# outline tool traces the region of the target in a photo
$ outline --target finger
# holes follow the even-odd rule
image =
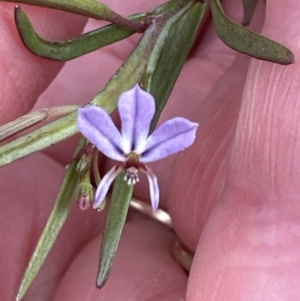
[[[97,271],[97,262],[99,254],[99,239],[95,239],[81,251],[78,257],[74,260],[61,283],[55,296],[54,300],[70,300],[74,301],[81,300],[126,300],[138,301],[149,300],[177,300],[184,299],[186,287],[187,277],[178,265],[173,260],[170,254],[171,247],[174,242],[174,234],[168,229],[148,219],[134,218],[125,225],[121,240],[109,279],[103,288],[99,290],[95,285],[95,279]]]
[[[299,252],[300,238],[298,233],[300,212],[298,203],[299,189],[299,163],[300,145],[298,113],[299,109],[299,63],[286,67],[264,62],[253,61],[250,67],[231,155],[226,187],[203,232],[195,258],[188,293],[188,300],[210,300],[211,296],[216,300],[224,300],[224,295],[231,300],[298,300],[300,275],[298,267],[300,260]],[[299,56],[299,40],[298,36],[299,18],[298,0],[285,1],[283,8],[281,1],[267,2],[266,21],[263,32],[285,44],[293,50],[296,58]]]
[[[62,63],[55,62],[38,57],[29,52],[22,43],[16,29],[13,16],[14,5],[1,3],[0,8],[1,44],[0,53],[1,57],[0,66],[0,87],[1,91],[0,112],[0,119],[1,125],[29,111],[36,101],[39,96],[45,89],[57,74],[62,66]],[[86,21],[86,18],[53,10],[23,6],[38,31],[43,37],[51,39],[61,39],[78,34],[82,29]]]

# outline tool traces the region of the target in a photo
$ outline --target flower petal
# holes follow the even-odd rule
[[[122,124],[122,131],[121,129],[124,144],[123,145],[123,149],[126,154],[133,150],[139,154],[143,151],[145,142],[148,136],[150,124],[155,112],[155,103],[154,99],[152,95],[141,89],[137,83],[132,89],[121,94],[119,99],[118,106],[119,111]]]
[[[183,117],[177,117],[167,121],[163,124],[149,136],[146,142],[144,153],[141,156],[140,161],[145,163],[155,161],[163,158],[178,152],[186,148],[192,144],[195,139],[195,135],[197,128],[199,124],[191,122]]]
[[[109,189],[111,184],[117,176],[123,169],[122,167],[118,166],[114,166],[113,168],[108,171],[100,182],[98,187],[97,188],[95,197],[95,201],[93,205],[94,210],[95,209],[99,208],[99,207],[105,198]]]
[[[112,159],[120,161],[124,161],[125,159],[122,148],[122,137],[120,133],[114,124],[111,118],[107,112],[103,109],[99,107],[95,106],[89,106],[89,107],[78,109],[78,128],[81,133],[93,144],[102,152],[108,157]]]
[[[150,195],[153,211],[157,210],[159,203],[159,189],[157,181],[157,178],[153,172],[150,168],[146,166],[146,170],[140,170],[143,172],[147,175],[149,183]]]

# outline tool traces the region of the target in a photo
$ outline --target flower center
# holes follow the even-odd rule
[[[138,169],[134,167],[130,167],[126,169],[126,173],[124,179],[124,180],[128,182],[126,183],[129,185],[135,185],[137,181],[138,182],[139,182],[138,171]]]
[[[125,154],[126,160],[134,161],[138,162],[140,157],[141,156],[133,151],[129,152],[131,153]]]

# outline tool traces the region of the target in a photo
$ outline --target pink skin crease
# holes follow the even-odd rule
[[[104,109],[96,106],[90,106],[85,108],[79,109],[78,120],[78,127],[80,132],[103,153],[111,159],[123,162],[123,164],[115,166],[107,172],[101,181],[97,189],[95,197],[94,208],[98,208],[105,197],[111,184],[121,171],[125,170],[125,175],[124,179],[129,185],[133,185],[139,181],[138,171],[144,172],[147,176],[149,182],[151,202],[153,210],[158,209],[159,199],[159,190],[157,178],[150,168],[145,165],[145,163],[156,161],[183,150],[191,145],[194,141],[198,124],[181,117],[176,117],[165,122],[149,136],[150,124],[155,112],[155,101],[151,94],[143,90],[137,84],[130,90],[126,91],[119,96],[118,109],[122,124],[120,133],[110,116]]]

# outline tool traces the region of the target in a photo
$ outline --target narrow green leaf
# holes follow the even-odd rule
[[[166,21],[164,26],[162,30],[156,40],[156,42],[148,62],[146,72],[144,77],[143,84],[144,88],[146,88],[150,86],[151,78],[156,68],[162,51],[165,46],[165,42],[168,37],[170,33],[170,31],[176,22],[178,22],[187,11],[194,3],[193,1],[186,1],[186,5],[182,6],[179,10]]]
[[[46,119],[47,115],[46,111],[42,109],[34,112],[32,112],[24,116],[22,116],[8,123],[1,126],[0,127],[0,142],[10,137],[15,134],[28,128],[39,123],[40,122]]]
[[[198,3],[191,7],[182,19],[178,21],[170,31],[166,40],[156,68],[152,76],[149,92],[153,95],[156,101],[156,111],[151,124],[151,131],[153,131],[161,113],[166,103],[173,88],[183,66],[194,41],[204,13],[206,5],[202,3]]]
[[[120,239],[121,235],[126,219],[130,201],[132,196],[133,190],[133,185],[128,185],[124,178],[125,174],[123,171],[117,178],[115,182],[114,188],[111,199],[107,218],[104,231],[104,235],[102,241],[101,250],[97,280],[97,287],[102,288],[106,282],[110,272],[115,255]]]
[[[243,24],[245,26],[249,25],[252,19],[252,17],[255,11],[257,4],[259,0],[242,0],[243,2],[244,15]]]
[[[0,146],[0,166],[3,166],[32,153],[46,148],[53,144],[64,140],[72,136],[77,133],[77,111],[67,116],[59,119],[49,124],[38,129],[31,133],[18,138],[13,141],[6,144]]]
[[[41,236],[39,240],[26,270],[19,289],[17,297],[17,300],[21,300],[24,296],[29,287],[39,271],[54,243],[66,219],[68,214],[74,197],[74,193],[78,184],[79,178],[78,174],[76,170],[77,164],[77,159],[69,165],[67,169],[65,178],[58,196],[53,209]],[[81,139],[79,146],[77,149],[76,154],[85,144],[85,139]]]
[[[131,29],[137,32],[143,32],[145,29],[147,24],[139,22],[133,22],[111,10],[111,9],[104,4],[95,0],[33,0],[21,0],[17,3],[22,3],[31,5],[38,6],[60,10],[77,14],[84,16],[89,17],[100,20],[105,20]],[[15,3],[15,0],[0,0],[0,2],[11,2]]]
[[[0,142],[35,125],[48,119],[54,116],[66,115],[72,112],[77,110],[79,107],[75,105],[67,105],[65,106],[61,106],[49,108],[42,109],[35,111],[31,112],[1,126],[0,127]]]
[[[247,54],[255,58],[272,62],[285,65],[290,64],[294,62],[294,55],[289,49],[278,43],[265,37],[255,33],[246,28],[239,25],[229,20],[224,14],[219,0],[210,0],[214,25],[217,33],[221,40],[228,46],[242,53]]]
[[[28,50],[37,55],[42,57],[54,60],[63,61],[71,60],[121,40],[132,35],[134,31],[118,25],[109,25],[82,35],[73,39],[57,42],[50,42],[40,37],[35,31],[30,21],[24,12],[20,7],[16,7],[15,12],[15,20],[19,34],[24,44],[28,49]],[[140,20],[145,19],[145,17],[133,16],[130,20]]]

